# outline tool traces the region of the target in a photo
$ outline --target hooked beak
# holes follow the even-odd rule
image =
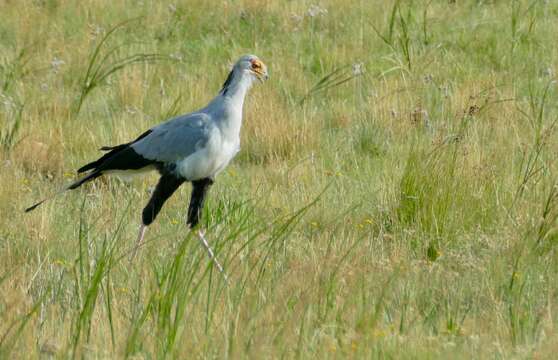
[[[261,62],[261,67],[257,69],[252,70],[253,72],[261,83],[265,82],[269,77],[269,76],[266,65],[262,63]]]

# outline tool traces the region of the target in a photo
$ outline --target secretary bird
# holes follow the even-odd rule
[[[267,67],[256,55],[245,55],[238,60],[228,75],[218,95],[205,107],[197,111],[173,118],[146,131],[133,141],[121,145],[101,147],[106,153],[97,160],[78,168],[78,173],[85,173],[85,176],[65,187],[56,194],[75,189],[88,182],[101,176],[124,171],[134,171],[157,170],[161,176],[155,189],[142,214],[142,222],[137,240],[131,258],[132,260],[145,235],[146,228],[154,221],[166,200],[185,182],[192,182],[192,193],[187,215],[187,223],[192,230],[198,224],[206,195],[217,174],[225,168],[240,149],[240,134],[243,106],[245,97],[255,80],[265,81],[268,77]],[[222,273],[222,268],[216,260],[204,236],[203,230],[199,230],[198,236]],[[26,209],[26,213],[31,211],[55,195],[42,201]]]

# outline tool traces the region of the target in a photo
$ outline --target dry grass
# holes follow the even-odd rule
[[[558,210],[557,182],[556,89],[555,4],[548,2],[358,1],[284,2],[256,0],[214,2],[92,1],[0,1],[0,358],[131,357],[148,358],[552,358],[558,346],[556,333]],[[133,267],[125,259],[135,239],[140,213],[155,175],[128,183],[109,178],[54,200],[30,215],[21,209],[73,179],[75,168],[96,156],[98,147],[127,141],[165,118],[203,106],[219,89],[231,63],[243,53],[257,53],[271,69],[271,81],[253,88],[246,103],[241,154],[214,185],[205,213],[209,239],[232,279],[227,287],[197,242],[188,234],[182,220],[190,190],[186,185],[170,200],[147,234],[147,243]],[[123,45],[111,61],[127,55],[155,53],[171,57],[172,61],[144,62],[124,67],[91,89],[78,113],[76,106],[93,50],[110,28],[128,19],[136,19],[112,36],[107,48]],[[341,74],[342,84],[331,81],[331,74]]]

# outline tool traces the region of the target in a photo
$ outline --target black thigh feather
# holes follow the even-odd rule
[[[147,205],[144,209],[142,215],[142,221],[144,225],[148,226],[154,221],[166,200],[176,191],[185,180],[172,174],[163,174],[161,177]]]
[[[203,208],[205,198],[209,187],[213,184],[213,180],[209,178],[198,180],[192,182],[192,191],[190,203],[188,211],[188,215],[187,222],[189,224],[190,228],[194,228],[198,223],[200,219]]]

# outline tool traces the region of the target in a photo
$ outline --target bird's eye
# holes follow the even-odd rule
[[[262,67],[260,62],[258,61],[253,61],[252,64],[252,68],[255,69],[260,69]]]

